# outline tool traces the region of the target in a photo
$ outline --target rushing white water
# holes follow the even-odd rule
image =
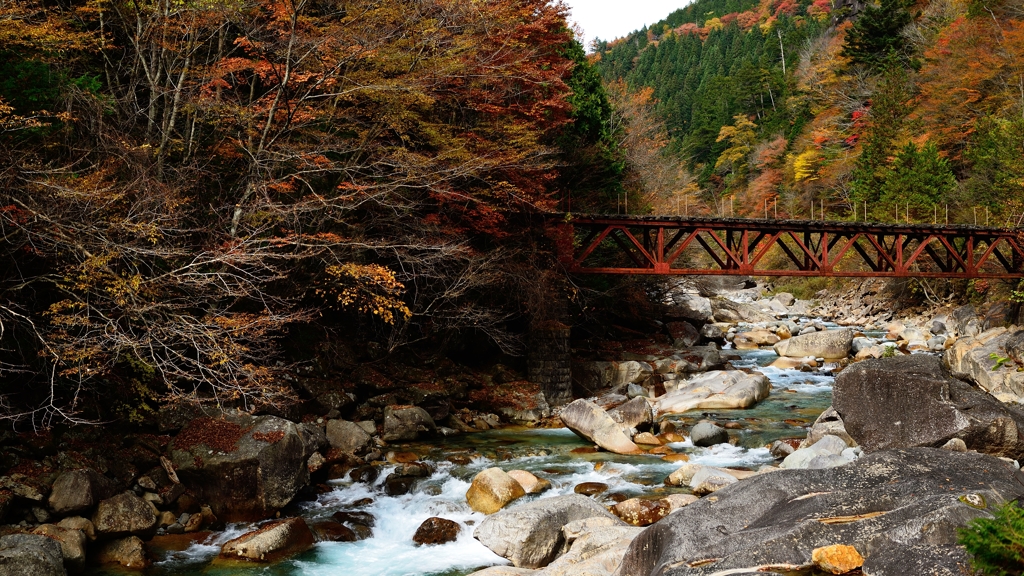
[[[469,509],[465,496],[473,476],[489,466],[528,470],[552,482],[552,490],[525,499],[546,498],[572,493],[575,486],[584,482],[601,482],[609,487],[599,498],[607,505],[609,494],[624,497],[677,490],[662,485],[662,480],[681,465],[652,456],[621,456],[604,452],[575,454],[569,450],[589,445],[564,428],[544,430],[499,430],[440,441],[437,445],[408,446],[436,468],[431,477],[419,480],[409,494],[392,497],[383,492],[384,481],[394,467],[382,467],[378,479],[372,484],[354,483],[347,479],[331,482],[334,489],[301,506],[301,514],[311,522],[326,519],[340,510],[369,512],[375,519],[371,537],[357,542],[320,543],[309,553],[270,566],[252,565],[243,568],[214,561],[223,543],[254,528],[250,525],[236,525],[180,552],[170,552],[156,563],[153,573],[186,576],[224,576],[240,574],[334,576],[459,576],[486,566],[508,563],[471,537],[474,528],[485,517]],[[711,414],[687,414],[674,420],[683,428],[703,417],[743,423],[742,429],[730,430],[736,444],[722,444],[706,448],[696,447],[688,440],[667,446],[689,456],[689,462],[715,466],[755,469],[774,460],[765,446],[773,438],[802,436],[806,425],[831,402],[831,375],[767,367],[777,356],[769,349],[733,352],[740,356],[732,365],[764,372],[774,385],[771,397],[750,410],[719,411]],[[421,522],[434,515],[458,522],[462,529],[457,541],[437,546],[416,546],[411,539]],[[448,453],[471,457],[469,464],[457,465],[444,459]]]

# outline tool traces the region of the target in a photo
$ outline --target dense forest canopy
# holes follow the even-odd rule
[[[996,0],[699,0],[652,26],[611,42],[596,41],[592,58],[607,82],[624,82],[629,91],[653,90],[657,120],[663,122],[672,141],[666,150],[697,180],[653,204],[654,210],[669,210],[680,197],[710,213],[756,216],[778,207],[779,215],[809,216],[812,204],[832,218],[894,220],[897,208],[902,221],[946,221],[999,225],[1017,225],[1024,211],[1024,41],[1024,11],[1019,2]]]
[[[248,408],[289,402],[296,392],[289,379],[314,344],[336,338],[373,343],[386,352],[409,342],[455,338],[486,339],[495,349],[518,354],[521,344],[514,323],[543,317],[540,305],[559,282],[544,282],[546,258],[535,254],[545,237],[530,215],[558,208],[571,184],[578,200],[616,198],[623,172],[610,140],[611,109],[600,81],[566,24],[565,6],[545,0],[466,2],[459,0],[38,0],[1,0],[0,10],[0,253],[1,399],[9,417],[47,422],[84,417],[134,417],[159,402],[234,402]],[[330,337],[301,341],[311,326]]]

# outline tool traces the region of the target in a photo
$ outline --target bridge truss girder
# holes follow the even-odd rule
[[[572,273],[649,275],[713,275],[802,276],[971,278],[1024,278],[1024,230],[981,227],[776,220],[719,219],[631,216],[579,216],[552,215],[560,260]]]

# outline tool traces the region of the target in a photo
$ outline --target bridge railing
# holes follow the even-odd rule
[[[886,224],[819,221],[696,218],[652,216],[551,214],[546,218],[558,245],[560,261],[573,273],[673,275],[836,276],[857,277],[1024,278],[1024,229],[922,224]]]

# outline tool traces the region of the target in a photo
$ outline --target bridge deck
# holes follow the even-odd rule
[[[944,278],[1024,278],[1024,230],[960,225],[863,223],[859,222],[616,215],[580,215],[550,214],[546,216],[558,244],[560,261],[573,273],[681,275],[713,274],[775,276],[922,277]]]

